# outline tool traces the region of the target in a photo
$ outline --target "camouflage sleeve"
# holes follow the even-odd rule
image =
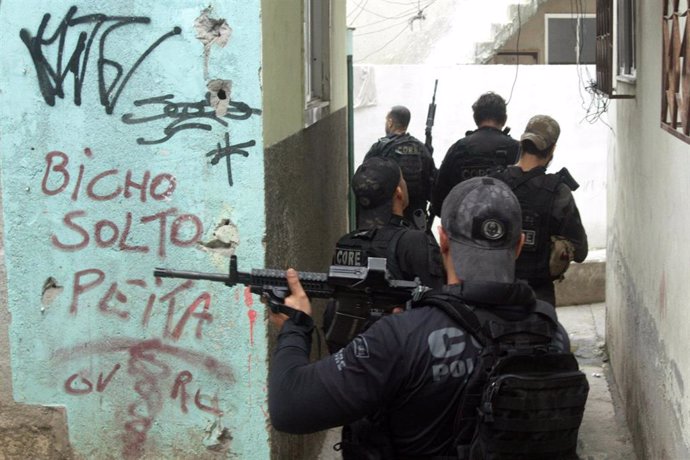
[[[555,220],[557,232],[554,234],[562,236],[569,240],[575,247],[574,261],[578,262],[584,261],[588,252],[588,244],[586,232],[582,224],[578,209],[571,191],[565,184],[560,184],[558,190],[557,196],[554,202],[552,217]]]

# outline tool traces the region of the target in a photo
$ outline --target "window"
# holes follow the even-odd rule
[[[545,62],[549,64],[591,64],[595,63],[596,19],[594,14],[545,14],[545,47],[546,51]]]
[[[623,94],[614,94],[613,79],[615,75],[617,80],[631,83],[635,83],[636,67],[636,48],[635,44],[636,38],[636,0],[616,0],[616,28],[617,34],[614,35],[614,0],[597,0],[596,35],[596,58],[597,90],[612,99],[623,98],[633,98],[635,95]],[[616,37],[615,46],[617,58],[617,70],[614,66],[614,36]]]
[[[690,26],[688,19],[690,13],[689,0],[663,0],[664,4],[662,27],[663,44],[662,57],[662,83],[663,87],[662,98],[661,124],[663,128],[686,142],[690,143],[690,83]]]
[[[596,56],[595,58],[597,83],[597,91],[606,95],[611,96],[613,92],[612,59],[613,51],[613,0],[597,0],[596,7]]]
[[[329,58],[330,48],[330,0],[304,0],[305,69],[305,126],[309,126],[327,115],[329,111],[330,87],[330,62]]]
[[[633,80],[636,74],[635,53],[635,30],[636,18],[635,0],[619,0],[617,13],[618,23],[617,37],[618,39],[617,47],[618,57],[618,75],[623,77],[628,80]]]

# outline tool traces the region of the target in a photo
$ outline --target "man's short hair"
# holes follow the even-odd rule
[[[409,124],[411,117],[410,111],[404,106],[397,105],[391,108],[391,109],[387,116],[392,122],[395,128],[406,130]]]
[[[508,185],[497,179],[486,177],[476,177],[462,182],[454,187],[444,201],[441,214],[442,225],[450,241],[451,256],[457,276],[462,280],[505,282],[514,282],[515,272],[516,249],[522,232],[522,216],[520,204]]]
[[[372,157],[359,166],[352,178],[351,185],[357,204],[357,228],[374,228],[387,224],[392,214],[392,204],[394,193],[400,182],[402,175],[399,165],[393,159],[381,157]]]
[[[536,115],[529,120],[524,132],[520,139],[521,153],[529,153],[543,159],[547,158],[558,139],[560,134],[560,127],[557,121],[548,115]]]
[[[482,94],[472,106],[474,122],[478,125],[485,120],[492,120],[501,125],[505,124],[507,120],[506,101],[499,95],[492,92],[488,92],[483,94]]]

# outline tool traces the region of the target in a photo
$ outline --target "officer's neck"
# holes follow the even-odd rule
[[[541,158],[535,155],[527,153],[523,153],[520,158],[516,166],[518,166],[522,171],[526,172],[531,170],[537,167],[546,167],[551,159],[549,158]]]
[[[492,119],[487,119],[489,120],[484,120],[480,122],[479,121],[478,128],[494,128],[499,130],[503,130],[504,124],[501,124],[496,121]]]

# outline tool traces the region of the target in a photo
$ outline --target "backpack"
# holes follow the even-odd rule
[[[558,350],[552,343],[558,331],[558,325],[553,308],[548,304],[537,301],[531,314],[521,321],[507,321],[492,313],[489,309],[469,306],[453,294],[430,291],[420,299],[419,304],[439,307],[455,320],[482,345],[482,350],[463,389],[453,429],[458,458],[468,460],[528,460],[578,459],[576,452],[578,431],[582,418],[589,390],[589,385],[572,352]]]

